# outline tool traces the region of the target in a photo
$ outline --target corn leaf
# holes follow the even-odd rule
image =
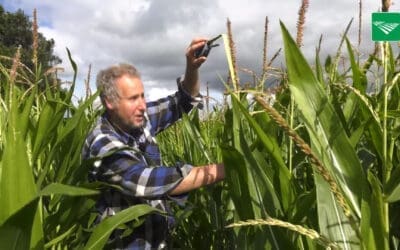
[[[1,241],[8,241],[1,246],[7,246],[19,248],[26,245],[30,248],[41,248],[43,244],[43,233],[42,226],[37,209],[38,204],[35,198],[37,194],[36,188],[34,184],[34,178],[29,158],[29,153],[26,141],[28,133],[29,123],[29,111],[31,110],[33,101],[32,93],[35,93],[35,87],[28,95],[25,102],[20,103],[21,93],[19,89],[12,85],[10,90],[8,110],[5,121],[9,121],[4,125],[2,133],[3,145],[4,150],[0,158],[0,204],[2,204],[2,209],[0,209],[0,224],[3,237]],[[12,237],[8,238],[9,233]]]
[[[340,247],[340,249],[358,249],[360,246],[359,240],[356,236],[354,231],[350,225],[348,220],[344,214],[342,209],[336,200],[331,191],[329,186],[325,180],[323,180],[321,176],[315,173],[315,180],[317,196],[317,201],[318,221],[322,236],[323,235],[332,241],[337,243]]]
[[[351,68],[352,69],[353,85],[354,89],[360,93],[358,95],[352,92],[347,96],[346,101],[344,105],[346,111],[346,115],[348,122],[354,120],[369,121],[366,128],[370,134],[371,138],[371,142],[381,159],[383,159],[382,144],[382,139],[383,135],[382,130],[379,119],[375,113],[369,100],[366,96],[367,82],[365,73],[359,68],[359,66],[355,60],[354,53],[351,47],[350,42],[346,39]],[[356,109],[361,111],[359,115],[356,113]],[[352,130],[358,129],[357,127]]]
[[[400,200],[400,167],[395,168],[395,169],[390,177],[389,181],[387,183],[384,187],[384,188],[386,199],[384,199],[388,202],[395,202]]]
[[[250,125],[250,127],[256,134],[265,151],[267,152],[277,174],[276,174],[279,181],[279,187],[275,186],[276,191],[273,191],[271,194],[276,192],[282,204],[275,208],[278,212],[281,208],[282,205],[285,211],[292,201],[291,185],[289,172],[280,153],[279,146],[275,139],[264,132],[258,123],[249,113],[249,112],[238,99],[235,95],[232,95],[232,102],[233,108],[241,113]],[[242,149],[247,151],[243,153],[248,157],[245,158],[253,161],[249,165],[252,172],[258,177],[265,177],[260,179],[262,182],[257,184],[268,187],[267,183],[274,184],[274,176],[262,175],[266,171],[267,165],[260,165],[256,163],[252,156],[254,152],[250,152],[248,148],[244,147],[246,144],[245,134],[242,128],[242,132],[239,131],[239,138],[241,138]],[[267,202],[271,202],[269,199]]]
[[[270,136],[264,131],[262,129],[260,125],[250,114],[244,106],[240,102],[234,95],[233,99],[233,103],[237,103],[237,109],[241,111],[241,113],[250,125],[250,126],[254,131],[257,135],[258,138],[264,147],[264,148],[270,155],[273,162],[279,169],[282,173],[280,175],[280,179],[289,180],[290,176],[289,172],[282,157],[280,149],[280,145],[277,143],[276,138]],[[285,196],[290,194],[285,192]],[[262,121],[265,122],[267,121]]]
[[[252,203],[248,201],[244,202],[243,203],[243,199],[251,197],[248,185],[247,186],[248,178],[248,173],[246,169],[246,165],[244,161],[244,157],[234,148],[230,146],[221,146],[222,150],[223,161],[225,166],[226,178],[232,199],[235,205],[236,210],[239,215],[241,219],[250,219],[255,217],[253,210]]]
[[[185,133],[192,136],[190,136],[191,144],[189,141],[187,145],[192,145],[192,146],[194,150],[191,151],[193,154],[197,152],[199,155],[194,159],[194,162],[200,163],[198,159],[203,159],[207,162],[204,163],[209,163],[213,162],[213,159],[209,155],[206,148],[205,149],[206,144],[203,139],[202,135],[199,130],[199,125],[196,126],[196,123],[193,123],[191,119],[190,120],[187,114],[183,114],[182,123],[182,128]]]
[[[350,142],[341,123],[336,122],[340,120],[324,91],[316,79],[310,67],[294,41],[291,37],[283,23],[281,23],[285,50],[285,56],[287,67],[290,88],[300,112],[300,116],[305,124],[310,136],[313,151],[323,163],[329,172],[337,181],[340,189],[343,193],[347,201],[359,219],[361,216],[361,211],[362,187],[367,184],[358,158],[355,151]],[[319,207],[322,200],[327,201],[324,205],[324,210],[319,209],[319,219],[321,232],[325,235],[332,235],[337,240],[344,243],[349,242],[353,237],[346,233],[338,232],[333,225],[344,225],[348,223],[337,210],[337,205],[335,201],[331,199],[332,195],[327,185],[322,186],[322,181],[317,181],[321,184],[317,192]],[[325,223],[329,221],[329,225]]]
[[[20,210],[8,218],[0,227],[0,244],[2,249],[12,250],[27,249],[43,249],[43,242],[40,241],[33,243],[35,245],[31,245],[31,241],[32,233],[36,233],[34,232],[42,229],[40,228],[35,228],[35,226],[38,222],[35,217],[37,211],[38,203],[38,198],[30,202]]]
[[[37,125],[35,133],[33,149],[33,159],[37,159],[38,156],[44,149],[48,144],[50,140],[54,139],[54,136],[57,132],[57,126],[59,125],[65,114],[66,106],[54,100],[47,100],[45,104],[40,113],[39,119]]]
[[[10,216],[30,202],[35,198],[37,192],[34,183],[34,179],[29,160],[27,147],[24,135],[28,134],[25,130],[29,127],[26,124],[28,120],[25,115],[21,115],[18,106],[16,91],[14,91],[8,113],[8,121],[4,144],[4,149],[0,163],[1,174],[0,185],[0,203],[2,207],[0,210],[0,226]]]
[[[363,191],[366,193],[363,202],[363,217],[361,223],[361,229],[363,238],[364,246],[367,246],[368,249],[379,249],[385,250],[389,249],[389,243],[388,236],[385,232],[385,227],[384,208],[385,204],[383,198],[381,184],[377,178],[370,172],[368,172],[368,180],[370,184],[370,188]]]
[[[73,196],[80,196],[95,195],[99,193],[99,191],[90,189],[72,186],[67,185],[59,183],[51,183],[51,184],[42,189],[39,193],[40,196],[45,196],[59,194]]]
[[[313,151],[318,155],[325,165],[339,182],[344,193],[352,207],[356,215],[360,216],[360,203],[362,195],[359,187],[366,184],[363,172],[358,158],[347,137],[343,128],[337,121],[339,120],[323,89],[317,81],[311,69],[295,43],[282,23],[281,24],[285,46],[285,56],[288,69],[289,81],[289,85],[297,103],[301,114],[314,145]]]
[[[118,226],[130,221],[137,219],[142,216],[147,214],[156,212],[163,213],[163,212],[148,205],[140,204],[142,205],[136,205],[123,210],[117,213],[113,216],[109,217],[105,219],[97,226],[95,228],[88,242],[85,247],[85,249],[102,249],[105,245],[107,241],[113,230],[117,228]]]

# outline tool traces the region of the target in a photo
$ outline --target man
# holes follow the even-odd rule
[[[130,206],[144,203],[160,209],[169,212],[167,201],[172,200],[179,201],[185,198],[185,194],[194,189],[220,181],[224,178],[224,164],[213,164],[196,167],[186,164],[176,164],[176,166],[161,166],[160,155],[154,136],[181,118],[183,112],[188,112],[201,102],[199,75],[199,67],[206,61],[206,57],[202,56],[198,58],[194,55],[195,51],[203,46],[207,40],[203,38],[197,38],[192,41],[186,52],[186,70],[183,79],[178,79],[178,91],[174,94],[154,102],[145,103],[144,88],[139,73],[133,66],[126,64],[116,65],[99,72],[97,79],[97,88],[101,90],[100,97],[105,110],[104,114],[100,117],[95,127],[89,134],[85,142],[83,153],[84,160],[98,156],[102,159],[95,162],[89,177],[94,181],[104,181],[120,188],[104,190],[96,206],[102,219]],[[161,249],[165,247],[169,228],[173,223],[173,217],[154,214],[148,216],[143,224],[134,230],[128,238],[120,239],[118,232],[114,232],[112,237],[116,247],[135,249]]]

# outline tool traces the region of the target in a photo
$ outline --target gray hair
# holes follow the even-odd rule
[[[140,78],[140,74],[136,68],[133,65],[121,63],[121,64],[111,66],[105,69],[100,71],[97,75],[96,84],[97,87],[100,91],[100,97],[104,106],[104,99],[106,98],[110,101],[114,103],[119,99],[118,92],[116,86],[116,81],[121,77],[126,75],[135,78]]]

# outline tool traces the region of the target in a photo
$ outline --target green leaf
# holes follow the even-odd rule
[[[66,238],[73,234],[76,229],[76,225],[74,225],[68,230],[55,238],[54,238],[50,241],[45,244],[45,248],[49,248],[61,242]]]
[[[317,78],[320,83],[323,83],[324,81],[323,72],[323,68],[320,59],[320,52],[322,36],[321,34],[320,41],[320,42],[317,49],[316,48],[315,65],[316,65],[315,68]]]
[[[385,200],[388,202],[395,202],[400,200],[400,167],[396,167],[398,168],[395,168],[389,179],[387,183],[384,187],[385,194],[386,198]]]
[[[27,91],[28,95],[26,99],[24,99],[23,104],[22,110],[20,115],[20,119],[21,131],[25,131],[23,132],[27,133],[22,136],[25,138],[26,138],[28,131],[28,127],[30,123],[30,121],[29,121],[32,109],[33,104],[35,99],[35,97],[37,94],[37,88],[36,86],[30,90]]]
[[[340,249],[354,249],[360,244],[359,240],[356,236],[354,231],[350,225],[348,220],[344,214],[340,206],[333,195],[328,184],[323,180],[321,176],[316,173],[314,176],[315,180],[316,189],[317,197],[317,201],[318,221],[321,234],[326,237],[331,241],[336,242],[340,247]]]
[[[199,154],[201,158],[205,158],[206,162],[204,163],[209,163],[213,162],[212,158],[209,155],[206,148],[205,149],[206,144],[204,141],[202,136],[199,131],[199,125],[196,126],[196,122],[192,123],[187,114],[183,114],[182,123],[183,127],[182,125],[183,132],[186,132],[186,134],[190,135],[190,141],[191,142],[186,145],[191,145],[192,149],[191,153],[192,155]],[[197,160],[194,162],[198,162]]]
[[[156,212],[163,213],[163,212],[159,210],[148,205],[140,204],[142,205],[136,205],[123,210],[117,213],[113,216],[109,217],[105,219],[97,226],[95,228],[88,242],[85,247],[85,249],[102,249],[106,243],[113,230],[114,230],[119,226],[125,223],[136,219],[147,214]]]
[[[8,218],[0,227],[0,245],[2,249],[12,250],[27,249],[43,249],[43,245],[42,239],[36,242],[32,242],[32,235],[37,233],[43,229],[41,228],[37,228],[34,226],[39,224],[35,217],[37,211],[38,203],[38,198],[30,202],[20,210]]]
[[[295,206],[292,212],[291,216],[290,221],[297,224],[302,222],[305,219],[315,219],[317,218],[313,218],[315,214],[312,213],[316,211],[314,207],[315,207],[316,203],[316,192],[314,188],[313,190],[301,193],[296,197]]]
[[[376,151],[379,155],[381,159],[383,159],[382,144],[382,129],[376,114],[374,112],[373,105],[369,101],[366,91],[368,82],[367,83],[367,78],[363,70],[360,68],[355,60],[354,53],[351,47],[350,42],[346,39],[347,46],[350,59],[351,67],[353,76],[353,80],[352,84],[355,89],[359,91],[359,95],[352,92],[347,96],[344,106],[344,112],[347,119],[349,123],[353,120],[357,121],[361,119],[362,123],[361,126],[352,128],[353,130],[357,130],[361,127],[364,127],[365,123],[367,123],[367,129],[370,134],[372,145],[374,145]],[[361,111],[360,114],[356,114],[357,109]]]
[[[391,118],[400,118],[400,110],[388,110],[387,112],[387,116]]]
[[[53,195],[57,194],[73,196],[80,196],[95,195],[99,193],[99,191],[90,189],[72,186],[67,185],[59,183],[51,183],[40,191],[38,195],[43,196]]]
[[[368,179],[370,183],[371,188],[364,191],[369,193],[365,195],[365,201],[363,207],[364,210],[367,210],[362,214],[366,216],[362,218],[361,229],[363,235],[364,245],[368,247],[368,249],[386,250],[389,249],[389,242],[388,235],[385,229],[385,212],[384,212],[386,204],[384,202],[381,188],[381,184],[377,178],[370,172],[368,172]]]
[[[246,165],[244,161],[244,157],[234,148],[230,146],[221,146],[222,150],[223,161],[225,166],[226,179],[225,179],[228,185],[232,199],[235,205],[236,211],[239,215],[241,220],[255,218],[254,211],[253,213],[252,203],[247,201],[243,203],[243,199],[251,197],[249,189],[247,182],[249,178],[248,179],[248,174],[246,169]]]
[[[400,200],[400,183],[399,183],[394,190],[390,193],[386,199],[387,202],[392,203]]]
[[[256,134],[261,143],[268,154],[279,177],[279,190],[282,203],[283,207],[287,209],[291,200],[292,194],[290,188],[290,174],[288,169],[282,157],[280,147],[275,138],[272,137],[265,133],[261,127],[253,117],[249,113],[249,112],[238,99],[235,95],[231,95],[233,107],[237,109],[242,114]],[[243,135],[243,131],[238,131],[238,138],[240,138],[240,135]]]
[[[42,109],[39,118],[34,136],[33,155],[33,159],[37,159],[38,156],[43,149],[48,145],[49,141],[53,139],[57,133],[57,127],[60,123],[64,115],[67,106],[61,105],[57,102],[51,100],[47,100]]]
[[[354,87],[360,91],[361,93],[365,93],[366,92],[367,84],[367,80],[366,76],[360,68],[356,62],[353,50],[350,42],[346,36],[346,39],[345,39],[347,47],[350,60],[350,63],[353,75],[353,80],[352,82]]]
[[[65,137],[70,133],[82,122],[83,118],[83,117],[87,111],[88,107],[93,104],[94,100],[98,97],[99,93],[98,91],[97,93],[93,95],[82,104],[81,104],[73,115],[67,119],[65,125],[61,127],[57,137],[57,142],[56,140],[55,146],[58,146],[59,143],[64,140]]]
[[[70,101],[73,94],[75,86],[77,75],[78,68],[75,62],[72,58],[72,56],[70,50],[67,48],[66,48],[69,60],[73,69],[74,73],[72,83],[72,85],[68,93],[67,99]]]
[[[34,183],[34,178],[29,160],[27,146],[25,138],[27,125],[22,122],[28,123],[25,115],[21,115],[19,110],[16,96],[14,94],[8,113],[8,121],[7,128],[2,136],[4,141],[3,147],[4,149],[0,163],[0,202],[1,206],[0,213],[0,225],[10,216],[30,202],[35,198],[37,192]]]
[[[360,205],[362,196],[361,187],[367,184],[358,157],[347,136],[344,129],[339,121],[340,120],[323,89],[316,79],[310,67],[295,42],[291,37],[283,23],[281,23],[285,50],[285,55],[289,79],[289,85],[300,112],[301,117],[304,122],[309,133],[312,144],[312,150],[324,164],[337,181],[352,209],[355,214],[359,217],[361,216]]]

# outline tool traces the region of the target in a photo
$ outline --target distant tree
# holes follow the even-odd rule
[[[34,70],[33,55],[33,22],[29,20],[29,17],[20,9],[13,13],[5,11],[2,5],[0,5],[0,56],[13,57],[17,50],[18,46],[21,46],[21,62],[29,68]],[[37,61],[43,71],[45,71],[57,64],[61,63],[61,59],[53,54],[55,43],[53,39],[47,39],[38,31],[37,40]],[[12,62],[1,60],[2,65],[11,66]]]

